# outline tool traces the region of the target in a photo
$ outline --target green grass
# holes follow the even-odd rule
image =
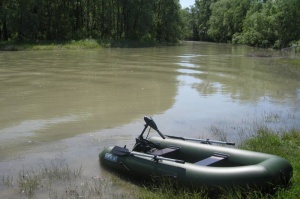
[[[97,40],[93,39],[83,39],[85,40],[80,40],[74,41],[76,40],[64,41],[14,41],[0,42],[0,50],[9,51],[13,51],[32,50],[47,50],[68,49],[92,49],[105,47],[110,45],[108,41]]]
[[[300,198],[300,130],[278,131],[274,131],[265,127],[258,127],[249,138],[242,142],[238,148],[255,151],[273,154],[286,158],[292,164],[294,171],[290,186],[283,188],[278,188],[275,193],[270,194],[253,190],[243,190],[236,188],[221,190],[217,193],[211,193],[204,189],[195,191],[186,189],[186,188],[174,185],[174,182],[168,181],[157,183],[150,183],[144,184],[133,179],[124,178],[124,176],[110,175],[110,177],[102,178],[101,176],[88,179],[83,179],[81,175],[82,173],[82,167],[75,169],[70,167],[63,161],[54,161],[47,164],[42,164],[39,169],[32,170],[24,169],[20,171],[15,184],[12,176],[2,176],[0,183],[2,190],[7,189],[12,191],[17,190],[15,197],[23,196],[30,198],[39,197],[41,193],[48,193],[48,198],[88,198],[116,198],[163,199],[179,199],[210,198],[232,199],[241,198],[260,198],[277,199],[281,198],[296,199]],[[220,133],[223,137],[223,131],[217,128],[213,129],[215,133]]]
[[[47,164],[41,164],[39,168],[31,169],[24,168],[18,172],[17,180],[14,182],[12,175],[2,175],[0,182],[0,192],[10,193],[10,198],[43,198],[58,199],[65,199],[84,198],[88,199],[97,198],[139,198],[136,194],[137,186],[131,184],[127,181],[123,180],[116,175],[112,175],[109,177],[104,178],[100,177],[95,177],[87,179],[82,177],[82,167],[76,168],[70,168],[68,164],[63,160],[54,160]]]
[[[39,170],[29,170],[24,168],[23,170],[19,171],[17,182],[19,191],[22,194],[24,194],[29,197],[33,196],[38,190],[46,189],[51,190],[51,184],[55,181],[70,181],[76,179],[80,177],[82,172],[82,168],[74,169],[69,168],[68,163],[67,165],[64,161],[60,161],[58,162],[51,162],[49,166],[45,164],[41,166]]]
[[[292,164],[294,171],[290,186],[283,188],[278,188],[275,192],[271,194],[253,190],[242,190],[237,188],[229,190],[222,190],[216,194],[210,195],[206,190],[194,191],[187,190],[183,188],[175,189],[171,185],[162,182],[162,186],[155,186],[145,187],[141,192],[140,190],[139,198],[147,199],[158,198],[164,199],[179,198],[225,198],[233,199],[240,198],[283,198],[294,199],[300,198],[300,172],[299,174],[300,166],[300,130],[291,130],[287,132],[275,132],[272,130],[261,126],[250,138],[242,142],[239,148],[254,151],[268,153],[280,156],[287,159]]]
[[[293,177],[291,181],[291,186],[286,189],[281,189],[271,198],[300,198],[300,172],[299,174],[300,168],[300,130],[296,130],[294,129],[287,132],[275,132],[266,128],[262,128],[257,131],[257,133],[254,137],[247,140],[242,144],[242,148],[244,149],[268,153],[280,156],[288,160],[292,164],[293,168]]]
[[[170,43],[172,44],[164,43],[159,43],[151,40],[137,41],[120,40],[116,41],[112,40],[92,39],[83,39],[82,40],[78,40],[56,41],[4,41],[0,42],[0,51],[18,51],[47,50],[70,49],[94,49],[106,47],[119,47],[123,48],[150,47],[157,46],[176,45],[180,45],[180,43]]]

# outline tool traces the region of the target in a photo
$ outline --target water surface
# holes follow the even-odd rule
[[[300,108],[300,76],[286,60],[299,59],[289,55],[284,55],[280,52],[232,45],[192,42],[187,42],[181,46],[149,48],[120,48],[89,50],[66,50],[44,51],[0,52],[0,174],[16,173],[23,167],[31,167],[55,158],[63,159],[74,166],[83,165],[84,176],[102,175],[103,171],[99,165],[97,155],[105,147],[112,145],[133,145],[134,139],[143,129],[143,115],[152,115],[162,133],[191,137],[214,138],[215,134],[211,131],[216,127],[224,130],[224,136],[231,141],[239,140],[245,130],[260,122],[275,129],[299,128]],[[269,56],[247,56],[266,52]]]

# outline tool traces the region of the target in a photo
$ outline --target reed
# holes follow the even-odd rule
[[[0,183],[1,186],[12,187],[13,185],[13,176],[9,175],[2,175],[2,177]]]
[[[77,169],[71,169],[64,161],[60,160],[61,161],[52,161],[48,167],[48,165],[44,163],[44,165],[40,166],[40,169],[34,170],[35,169],[28,170],[30,169],[23,168],[18,174],[17,184],[18,184],[19,191],[21,194],[25,194],[27,196],[33,196],[36,192],[38,190],[47,190],[51,191],[52,187],[52,183],[55,181],[70,181],[76,179],[80,177],[82,173],[82,167],[81,167]]]

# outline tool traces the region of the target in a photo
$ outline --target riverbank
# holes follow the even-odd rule
[[[82,40],[59,41],[14,41],[0,42],[0,51],[19,51],[42,50],[46,50],[69,49],[93,49],[109,47],[119,47],[121,48],[128,47],[132,48],[143,47],[164,46],[169,45],[177,45],[181,42],[175,43],[159,43],[151,40],[147,41],[134,41],[122,40],[116,41],[110,40],[84,39]]]
[[[239,148],[273,154],[283,157],[290,161],[294,170],[294,174],[290,184],[288,187],[276,189],[272,194],[251,190],[244,191],[239,189],[227,190],[222,190],[217,196],[208,194],[205,190],[195,192],[182,188],[174,189],[173,185],[168,183],[144,185],[134,181],[134,179],[125,179],[121,176],[113,175],[109,177],[93,177],[87,180],[82,178],[82,167],[76,168],[71,167],[63,161],[54,161],[48,165],[44,164],[37,170],[24,169],[20,171],[16,181],[13,176],[2,175],[0,180],[1,190],[4,194],[7,193],[14,198],[18,198],[25,195],[26,197],[45,196],[49,198],[77,198],[81,197],[88,198],[102,197],[107,198],[140,198],[144,199],[161,198],[209,198],[213,197],[224,198],[244,198],[245,194],[249,198],[298,198],[300,194],[300,130],[291,130],[287,132],[275,132],[269,129],[261,127],[248,139],[241,143]],[[73,183],[77,181],[81,183]]]
[[[212,197],[223,198],[246,198],[267,198],[288,198],[290,199],[295,198],[299,198],[300,194],[300,172],[299,174],[300,166],[300,130],[291,130],[287,132],[276,132],[267,128],[263,128],[263,127],[258,129],[251,137],[243,142],[239,147],[240,148],[248,150],[255,151],[277,155],[282,157],[288,160],[293,165],[294,173],[291,182],[289,186],[284,188],[278,188],[272,193],[265,193],[254,190],[246,190],[246,191],[238,189],[228,190],[222,190],[216,197],[215,195]],[[208,194],[205,190],[198,192],[191,192],[187,190],[183,189],[176,190],[166,183],[161,186],[145,187],[140,193],[139,198],[147,199],[158,198],[211,198],[212,196]]]
[[[145,47],[177,45],[180,45],[182,41],[180,41],[173,43],[157,42],[154,40],[143,40],[139,41],[121,40],[116,41],[114,40],[95,39],[87,38],[88,39],[72,40],[66,40],[58,41],[60,40],[48,41],[0,41],[0,51],[16,51],[45,50],[68,49],[91,49],[107,47],[121,47],[119,48],[128,47],[130,48]],[[293,53],[297,54],[300,52],[300,48],[299,41],[295,42],[289,47],[281,49],[280,51]],[[259,54],[252,54],[248,56],[268,57],[271,55]],[[235,43],[231,45],[236,45]],[[275,49],[278,50],[280,49]]]
[[[109,41],[103,41],[91,39],[84,39],[86,40],[82,40],[74,41],[76,40],[64,41],[21,41],[23,42],[14,41],[0,42],[0,50],[5,51],[15,51],[42,50],[46,50],[67,49],[91,49],[105,47],[109,45]]]

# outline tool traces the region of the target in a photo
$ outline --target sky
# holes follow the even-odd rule
[[[194,5],[195,1],[196,0],[180,0],[180,5],[181,3],[182,8],[190,7],[190,6]]]

